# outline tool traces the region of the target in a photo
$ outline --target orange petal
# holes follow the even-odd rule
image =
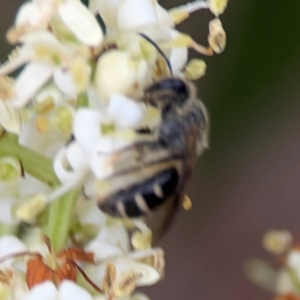
[[[80,249],[74,248],[68,248],[58,253],[57,257],[60,258],[64,258],[70,261],[79,261],[89,263],[94,263],[94,254],[91,252],[86,252]]]
[[[64,280],[70,280],[75,282],[77,277],[77,269],[75,265],[73,263],[65,262],[66,263],[62,263],[61,267],[56,270],[54,274],[57,286]]]
[[[41,257],[37,257],[29,260],[28,260],[27,264],[26,281],[29,288],[30,289],[35,285],[48,280],[52,281],[53,275],[53,271],[43,262]]]

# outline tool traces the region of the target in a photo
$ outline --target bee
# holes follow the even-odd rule
[[[118,157],[119,165],[128,165],[120,172],[116,172],[109,182],[111,188],[109,193],[104,196],[98,197],[97,204],[102,211],[114,217],[133,218],[144,216],[154,233],[160,234],[167,228],[185,195],[186,187],[197,158],[208,145],[208,134],[209,122],[206,110],[202,102],[196,98],[196,88],[191,84],[181,79],[172,77],[164,79],[154,83],[144,91],[144,95],[142,101],[159,109],[161,116],[161,122],[156,131],[156,138],[152,141],[137,144],[126,150],[122,150]],[[142,134],[154,134],[149,130],[143,130]]]

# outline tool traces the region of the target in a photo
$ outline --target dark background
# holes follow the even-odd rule
[[[258,288],[245,278],[243,268],[245,262],[252,257],[267,257],[261,246],[261,237],[268,228],[287,228],[293,231],[299,231],[300,185],[300,100],[300,3],[296,0],[243,0],[229,0],[228,10],[221,16],[228,38],[228,47],[222,55],[206,59],[208,67],[207,75],[198,83],[199,94],[208,107],[211,117],[211,147],[200,160],[195,171],[189,190],[194,206],[190,212],[182,212],[163,241],[167,262],[167,278],[157,286],[145,289],[152,300],[215,300],[219,299],[226,300],[264,300],[271,299],[272,295]],[[206,43],[208,21],[213,17],[208,11],[202,11],[194,15],[181,26],[181,30],[191,33],[198,42]],[[0,20],[1,58],[4,59],[8,51],[4,36],[5,31],[12,21],[16,9],[22,1],[10,0],[0,0],[1,16]],[[160,3],[169,8],[185,1],[165,0]]]

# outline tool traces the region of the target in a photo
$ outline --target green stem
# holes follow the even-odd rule
[[[18,137],[12,134],[8,133],[4,133],[0,138],[0,157],[7,156],[13,156],[20,160],[25,171],[27,173],[52,187],[59,185],[59,181],[57,178],[53,169],[52,162],[51,160],[25,147],[19,145],[18,141]]]
[[[67,193],[57,200],[52,203],[49,208],[47,224],[45,230],[46,235],[50,238],[53,249],[56,251],[62,250],[65,247],[68,235],[70,231],[74,210],[78,196],[80,192],[80,188],[75,190],[72,190]]]
[[[9,133],[4,133],[0,138],[0,157],[5,156],[13,156],[20,160],[25,172],[54,188],[59,185],[59,181],[56,176],[52,166],[53,161],[25,147],[19,145],[17,136]],[[46,235],[50,238],[53,247],[55,251],[59,251],[65,247],[69,232],[70,232],[71,222],[77,198],[80,192],[80,189],[70,191],[53,202],[48,206],[45,219],[43,219],[42,226]]]

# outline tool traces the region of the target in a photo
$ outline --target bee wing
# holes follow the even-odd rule
[[[135,184],[143,182],[145,180],[154,176],[161,171],[171,167],[176,167],[179,171],[180,169],[181,156],[172,154],[168,149],[161,147],[157,142],[149,144],[136,146],[128,148],[115,154],[113,160],[115,168],[115,172],[111,175],[103,180],[101,181],[110,188],[99,192],[97,202],[102,202],[113,194],[121,190],[123,190]]]
[[[197,151],[199,140],[199,128],[195,127],[192,127],[188,136],[186,148],[186,152],[183,156],[182,163],[182,167],[180,175],[180,179],[178,184],[172,195],[160,206],[154,211],[152,215],[146,216],[146,221],[147,225],[151,228],[153,235],[153,242],[155,246],[162,236],[170,226],[175,217],[178,210],[183,201],[186,191],[187,185],[191,176],[191,172],[196,162],[197,158]]]

